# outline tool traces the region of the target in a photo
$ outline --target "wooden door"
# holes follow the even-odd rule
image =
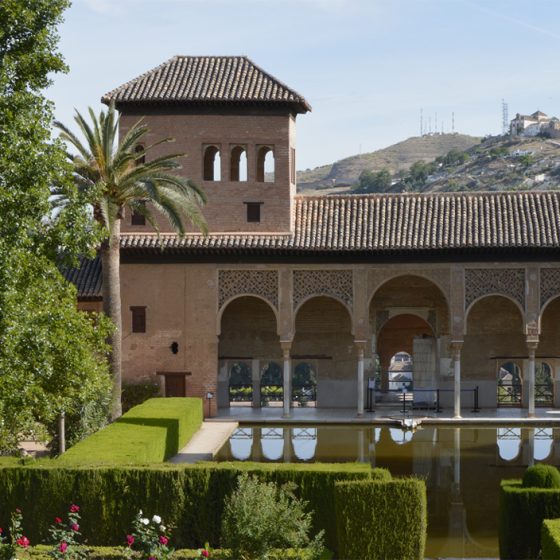
[[[165,397],[186,397],[186,392],[185,373],[175,373],[173,374],[165,374]]]

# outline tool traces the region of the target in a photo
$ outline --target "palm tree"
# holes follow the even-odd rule
[[[201,207],[206,201],[203,191],[190,181],[171,172],[181,167],[176,159],[184,154],[169,154],[145,161],[146,152],[155,146],[173,140],[168,138],[144,148],[140,141],[148,131],[147,126],[138,121],[117,143],[119,120],[112,102],[107,111],[101,111],[98,116],[89,107],[90,125],[77,110],[74,118],[85,141],[83,142],[62,123],[55,121],[55,126],[62,131],[59,137],[78,150],[78,155],[67,154],[73,165],[75,180],[78,188],[93,207],[93,216],[107,232],[107,237],[98,250],[102,261],[103,283],[103,310],[116,326],[109,340],[111,347],[110,365],[113,378],[111,416],[114,420],[122,414],[121,399],[121,344],[122,340],[120,280],[120,240],[121,222],[125,209],[143,215],[159,234],[158,224],[153,209],[164,215],[179,235],[183,235],[185,221],[189,221],[205,234],[206,224],[201,212]]]

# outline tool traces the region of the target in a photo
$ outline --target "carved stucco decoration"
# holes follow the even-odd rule
[[[219,284],[219,297],[218,308],[221,309],[225,302],[236,296],[245,295],[252,295],[259,296],[272,304],[276,309],[278,306],[278,272],[275,270],[220,270],[218,278]]]
[[[541,308],[552,298],[555,296],[560,296],[560,268],[542,268],[540,271],[540,304]]]
[[[525,269],[465,269],[465,310],[477,299],[488,294],[502,294],[510,297],[519,303],[525,309]]]
[[[449,301],[450,293],[450,268],[420,269],[401,269],[397,270],[388,268],[386,269],[373,269],[369,271],[369,293],[371,298],[375,293],[383,284],[392,279],[404,276],[416,276],[424,278],[433,282],[443,293],[447,301]]]
[[[378,334],[384,324],[388,321],[390,314],[388,310],[377,310],[375,315],[376,319],[376,331]]]
[[[352,308],[353,302],[353,274],[352,270],[295,270],[293,273],[293,298],[294,310],[302,302],[310,296],[331,296],[338,299],[346,304],[350,308]]]

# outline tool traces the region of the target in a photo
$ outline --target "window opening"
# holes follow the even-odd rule
[[[131,219],[131,225],[136,226],[142,226],[146,225],[146,218],[144,214],[139,212],[135,210],[132,210]],[[145,207],[145,202],[141,202],[138,204],[144,207]]]
[[[207,181],[221,181],[221,160],[219,147],[213,146],[207,146],[204,152],[204,160],[203,179]]]
[[[518,365],[513,362],[501,363],[498,373],[497,384],[497,403],[498,407],[520,407],[522,403],[522,384],[521,371]]]
[[[257,169],[256,178],[258,182],[275,182],[275,160],[272,148],[267,146],[263,146],[258,149],[257,156]]]
[[[229,396],[230,406],[249,406],[252,404],[253,396],[253,390],[251,368],[249,363],[245,362],[236,362],[231,365],[229,372]]]
[[[548,407],[553,407],[553,384],[552,369],[548,363],[542,362],[537,362],[535,369],[535,406]]]
[[[132,333],[146,333],[146,306],[131,306],[130,308],[132,315]]]
[[[230,170],[230,181],[239,181],[243,182],[247,181],[247,155],[246,151],[243,147],[239,146],[235,146],[231,151]]]
[[[261,220],[261,208],[262,202],[246,202],[247,216],[247,222],[252,223],[259,223]]]
[[[283,373],[279,364],[275,362],[268,362],[263,368],[261,372],[261,402],[262,406],[281,406],[283,403]]]

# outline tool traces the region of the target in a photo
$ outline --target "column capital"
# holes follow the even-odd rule
[[[462,340],[455,339],[450,341],[450,348],[454,357],[456,358],[460,357],[460,354],[464,341]]]
[[[533,358],[539,343],[539,338],[534,336],[527,336],[526,340],[526,344],[530,355],[532,355]]]
[[[368,341],[366,340],[355,339],[354,343],[357,349],[359,357],[363,358]]]
[[[285,359],[289,359],[290,357],[290,352],[292,344],[292,340],[283,340],[285,341],[280,341],[280,345],[283,353],[283,358]]]

